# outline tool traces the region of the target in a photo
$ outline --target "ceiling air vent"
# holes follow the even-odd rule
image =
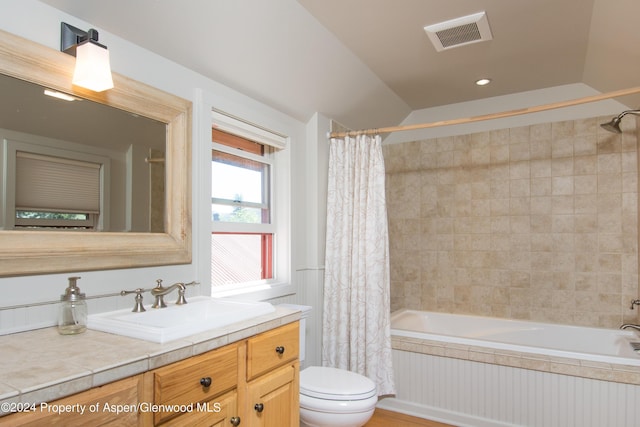
[[[437,51],[441,51],[473,43],[484,41],[491,40],[492,36],[485,11],[479,13],[457,18],[436,24],[425,26],[424,29],[435,47]]]

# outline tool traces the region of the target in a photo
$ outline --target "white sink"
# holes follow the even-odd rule
[[[148,308],[145,312],[135,313],[128,309],[90,315],[88,317],[88,328],[101,331],[140,339],[160,343],[164,343],[198,333],[223,327],[238,322],[274,312],[275,308],[270,303],[231,300],[206,297],[191,297],[186,305],[178,305],[170,304],[167,308],[157,309]]]

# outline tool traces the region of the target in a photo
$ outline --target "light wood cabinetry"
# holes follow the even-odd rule
[[[248,425],[264,427],[299,426],[299,366],[298,362],[299,354],[299,328],[298,323],[293,323],[251,338],[247,342],[247,362],[246,389],[248,412]]]
[[[91,389],[87,391],[48,403],[36,404],[27,412],[14,413],[0,418],[0,426],[31,426],[35,427],[48,426],[56,426],[75,427],[113,425],[111,426],[145,426],[136,406],[143,401],[140,397],[144,395],[143,380],[143,375],[141,374]]]
[[[164,427],[224,427],[239,425],[242,418],[238,416],[237,392],[234,390],[215,399],[215,402],[209,402],[205,405],[201,405],[199,410],[193,410],[176,417],[170,419],[161,425]]]
[[[158,425],[183,413],[185,417],[189,418],[208,413],[217,413],[221,410],[219,401],[213,402],[214,399],[226,392],[237,389],[238,377],[237,373],[239,360],[238,349],[239,344],[235,343],[213,351],[197,356],[148,372],[149,381],[153,383],[153,396],[152,401],[158,408],[154,412],[154,425]],[[232,412],[236,408],[225,407]]]
[[[293,323],[264,333],[253,337],[249,338],[247,342],[247,380],[251,380],[285,363],[299,358],[299,328],[298,323]]]
[[[77,394],[49,404],[85,406],[85,413],[69,412],[61,414],[38,411],[8,415],[0,418],[0,426],[35,426],[50,425],[79,426],[91,425],[134,426],[200,426],[204,427],[257,426],[297,427],[299,423],[299,324],[295,322],[184,360]],[[99,409],[89,413],[90,404]],[[117,406],[127,409],[116,414]],[[106,405],[110,405],[114,408],[111,412]]]
[[[272,427],[297,426],[299,421],[299,405],[298,370],[297,362],[279,368],[273,372],[268,373],[248,384],[247,392],[250,409],[247,420],[249,426]]]

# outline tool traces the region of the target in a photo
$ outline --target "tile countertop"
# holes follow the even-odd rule
[[[276,312],[162,344],[91,330],[79,335],[60,335],[54,327],[0,336],[0,409],[7,402],[38,403],[53,400],[141,373],[223,346],[300,319],[300,312],[290,308],[275,306]],[[0,415],[6,414],[0,410]]]

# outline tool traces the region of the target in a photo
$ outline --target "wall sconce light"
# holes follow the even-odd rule
[[[73,77],[73,84],[96,92],[100,92],[114,87],[111,72],[109,58],[109,53],[106,47],[98,42],[98,33],[95,29],[91,29],[86,32],[63,22],[61,25],[61,51],[76,57],[76,64]]]

